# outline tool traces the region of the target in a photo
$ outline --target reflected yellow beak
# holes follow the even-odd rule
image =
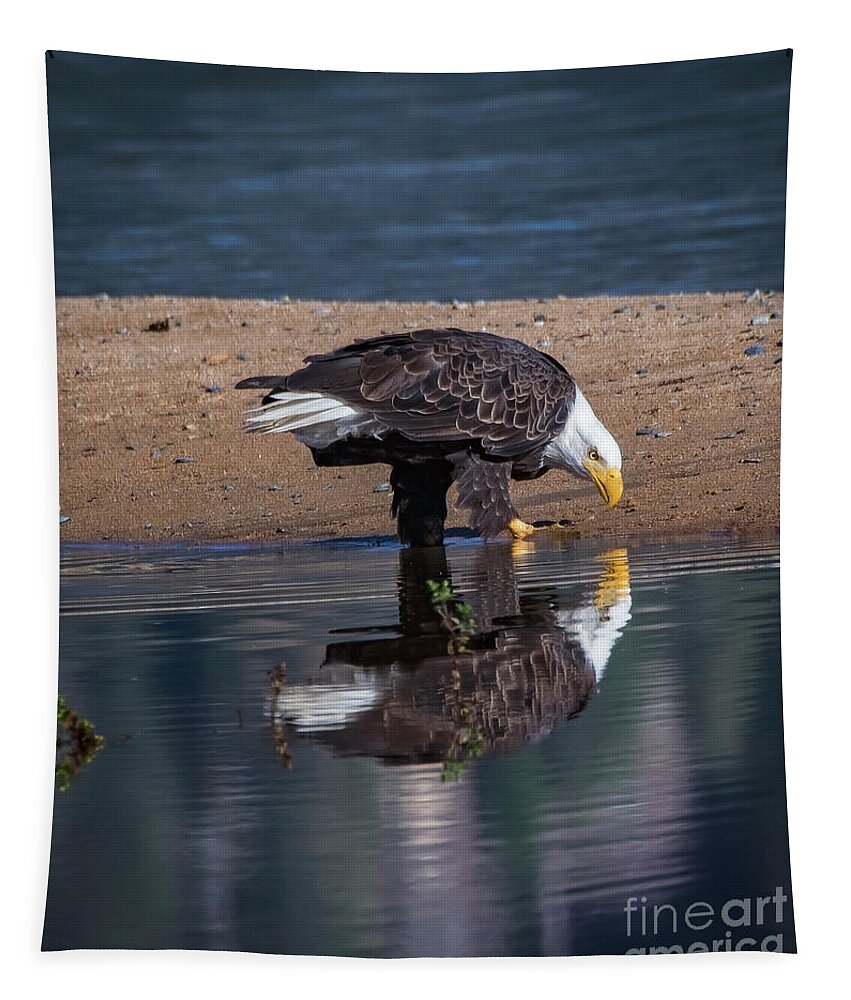
[[[582,464],[593,480],[599,492],[609,508],[613,508],[621,499],[624,489],[623,479],[620,470],[609,468],[602,462],[598,460],[585,459]]]
[[[630,594],[630,576],[627,549],[621,548],[602,552],[598,558],[603,565],[603,573],[595,593],[594,603],[599,611],[604,612],[615,605],[621,599]]]

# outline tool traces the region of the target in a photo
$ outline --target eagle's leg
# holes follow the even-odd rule
[[[492,537],[507,529],[516,537],[525,537],[536,529],[521,520],[511,500],[509,488],[512,468],[511,461],[495,461],[473,452],[452,455],[456,482],[458,490],[456,507],[470,511],[470,525],[484,537]]]
[[[452,480],[452,465],[445,460],[427,460],[422,462],[398,462],[393,465],[390,480],[393,491],[392,513],[397,519],[399,541],[413,546],[439,546],[443,544],[445,523],[447,515],[446,495]]]

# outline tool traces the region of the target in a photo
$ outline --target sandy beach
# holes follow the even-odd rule
[[[513,484],[513,497],[523,519],[565,521],[576,535],[662,535],[716,531],[770,534],[779,531],[780,407],[783,299],[781,294],[732,292],[647,298],[560,299],[470,303],[410,303],[304,302],[178,298],[65,298],[56,300],[60,439],[61,539],[67,541],[292,540],[393,534],[387,466],[314,468],[310,452],[287,435],[247,436],[242,431],[242,414],[261,394],[232,390],[238,380],[253,374],[291,372],[306,356],[363,337],[409,328],[453,326],[514,337],[553,355],[565,364],[623,449],[625,494],[617,509],[605,510],[593,486],[556,471],[534,482]],[[464,519],[453,510],[449,525],[464,526]]]

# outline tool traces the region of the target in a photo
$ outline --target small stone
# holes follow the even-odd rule
[[[239,352],[236,356],[237,360],[242,362],[246,362],[251,361],[251,355],[244,352]]]
[[[373,493],[379,493],[387,492],[391,489],[390,482],[384,482],[379,484],[378,484],[373,487]]]
[[[174,464],[187,464],[192,463],[196,460],[194,458],[185,456],[180,456],[174,459]]]
[[[71,517],[66,514],[64,515],[60,515],[59,520],[59,525],[63,525],[71,521]]]
[[[540,324],[546,323],[547,319],[546,315],[542,314],[538,314],[533,317],[533,321],[536,323],[542,323]]]
[[[783,315],[783,310],[778,310],[771,313],[769,317],[772,320],[777,320],[782,319]]]
[[[214,385],[205,386],[205,392],[209,394],[217,394],[223,391],[219,385],[213,384]]]
[[[116,334],[121,335],[125,335],[129,334],[129,329],[125,326],[121,326],[115,329]]]
[[[658,430],[653,433],[656,438],[666,438],[672,436],[673,432],[665,430]]]
[[[723,434],[715,436],[715,440],[729,440],[734,439],[738,434],[734,431]]]
[[[283,491],[285,487],[280,484],[273,484],[268,487],[268,491],[272,492],[276,492]]]
[[[641,368],[636,371],[637,375],[641,376],[645,375],[649,373],[649,369],[645,368]]]
[[[170,320],[167,316],[164,320],[154,321],[146,327],[146,332],[164,332],[170,330]]]
[[[740,461],[741,464],[760,464],[762,459],[757,458],[742,458]]]
[[[144,529],[149,530],[153,528],[153,523],[149,522],[146,522],[143,526]]]
[[[234,488],[233,484],[227,483],[222,486],[223,491],[227,493],[232,492]]]
[[[150,454],[151,458],[156,459],[162,456],[162,451],[158,448],[152,448]]]
[[[636,436],[652,436],[656,433],[652,427],[641,427],[636,430]]]
[[[654,309],[658,311],[665,310],[667,306],[663,303],[659,302],[652,304],[654,305]]]
[[[527,323],[522,321],[519,321],[514,324],[516,329],[517,328],[525,328],[527,327]]]
[[[770,316],[767,314],[761,314],[756,316],[751,319],[751,325],[756,326],[767,325],[770,320]]]
[[[136,449],[134,445],[130,444],[125,444],[125,449],[129,451],[135,451]]]
[[[753,357],[761,355],[765,353],[765,349],[763,345],[757,344],[744,349],[744,355]]]
[[[193,432],[197,430],[197,425],[193,423],[186,423],[183,425],[183,429],[190,432]]]
[[[633,308],[628,305],[627,306],[619,307],[614,309],[613,312],[614,315],[633,313]]]

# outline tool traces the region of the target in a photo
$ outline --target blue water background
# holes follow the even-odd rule
[[[783,286],[786,156],[791,53],[777,52],[709,60],[586,70],[472,74],[390,74],[280,70],[152,61],[56,52],[47,57],[57,294],[143,294],[381,300],[645,294]]]

